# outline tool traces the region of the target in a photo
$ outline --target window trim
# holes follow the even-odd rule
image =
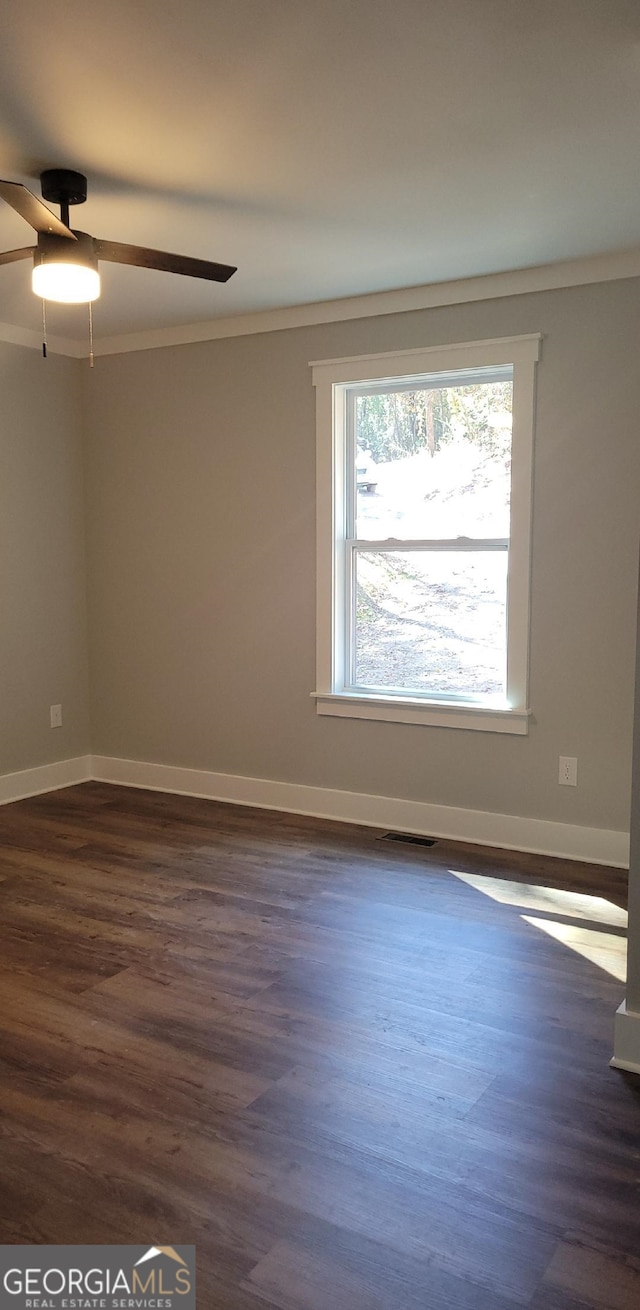
[[[526,734],[530,715],[528,705],[530,573],[535,382],[535,366],[540,357],[541,333],[312,362],[312,382],[316,390],[317,552],[317,687],[313,694],[318,714]],[[509,544],[507,674],[508,700],[476,706],[470,702],[387,693],[345,691],[344,663],[346,598],[344,594],[346,537],[347,471],[344,453],[347,436],[347,387],[368,384],[409,385],[412,378],[493,366],[513,366],[513,415],[511,501],[511,535]]]

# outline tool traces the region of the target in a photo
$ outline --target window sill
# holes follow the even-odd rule
[[[438,702],[415,699],[345,693],[311,693],[316,701],[317,713],[321,715],[376,720],[391,722],[523,735],[527,735],[530,710],[515,710],[508,707],[462,705],[455,702]]]

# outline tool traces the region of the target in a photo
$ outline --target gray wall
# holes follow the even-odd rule
[[[89,748],[84,502],[79,375],[79,361],[51,357],[44,362],[36,351],[0,343],[0,773],[7,773],[86,753]],[[52,730],[49,724],[49,706],[63,703],[63,728]]]
[[[628,827],[640,483],[639,281],[634,280],[104,358],[86,372],[88,524],[93,740],[96,753],[392,796],[622,830]],[[309,694],[315,686],[314,403],[308,360],[537,331],[545,334],[538,380],[532,599],[531,728],[527,737],[317,717]],[[579,757],[579,787],[557,786],[558,754]]]

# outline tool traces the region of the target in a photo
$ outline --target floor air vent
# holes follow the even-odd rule
[[[397,832],[388,832],[382,835],[381,840],[390,841],[406,844],[424,847],[433,847],[436,843],[436,839]]]

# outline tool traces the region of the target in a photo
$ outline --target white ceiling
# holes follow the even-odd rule
[[[103,294],[94,311],[97,336],[210,320],[216,317],[535,265],[640,246],[640,0],[180,0],[54,0],[20,0],[5,23],[0,51],[0,176],[24,182],[40,195],[38,176],[43,167],[75,167],[89,176],[89,201],[73,213],[72,224],[97,236],[237,264],[239,271],[226,286],[137,269],[102,265]],[[30,293],[30,265],[26,262],[0,268],[0,322],[38,329],[41,303]],[[79,340],[86,336],[85,309],[53,307],[49,315],[50,330]],[[32,243],[27,225],[2,205],[0,250]]]

